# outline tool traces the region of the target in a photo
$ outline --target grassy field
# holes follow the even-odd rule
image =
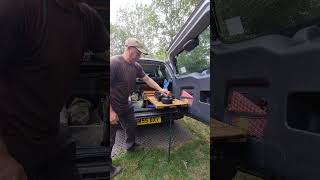
[[[169,180],[174,179],[206,180],[210,179],[210,143],[209,145],[210,137],[210,130],[208,126],[199,122],[194,119],[186,116],[183,120],[183,125],[191,131],[193,135],[193,139],[189,142],[178,147],[175,147],[171,153],[171,160],[168,164],[168,158],[167,149],[162,149],[154,148],[126,154],[112,161],[116,165],[120,165],[123,169],[122,173],[115,177],[114,180],[129,180],[133,179],[142,180],[159,179]],[[233,180],[263,180],[256,177],[239,171]]]
[[[210,156],[209,133],[210,132],[209,127],[189,117],[185,117],[182,121],[185,126],[194,134],[193,139],[189,142],[178,147],[175,147],[171,153],[171,161],[168,162],[167,150],[154,148],[132,153],[128,153],[121,157],[114,159],[113,163],[116,165],[120,165],[123,169],[122,173],[115,177],[114,180],[119,180],[136,179],[140,180],[161,179],[176,179],[205,180],[210,179]]]

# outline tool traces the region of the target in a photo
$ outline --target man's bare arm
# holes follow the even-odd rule
[[[152,79],[147,75],[145,75],[142,79],[148,86],[159,91],[163,89]]]
[[[145,75],[142,79],[148,86],[159,91],[163,94],[165,95],[169,95],[169,91],[160,87],[156,82],[147,75]]]

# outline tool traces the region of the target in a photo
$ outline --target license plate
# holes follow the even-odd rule
[[[152,124],[161,123],[161,117],[151,117],[149,118],[144,118],[138,119],[137,124],[137,125],[141,125]]]

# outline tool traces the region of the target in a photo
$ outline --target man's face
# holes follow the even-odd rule
[[[129,53],[131,61],[134,62],[135,62],[140,59],[141,55],[141,52],[135,47],[130,47],[129,49]]]

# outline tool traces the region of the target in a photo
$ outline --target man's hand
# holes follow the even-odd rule
[[[163,89],[159,90],[160,93],[166,96],[169,96],[170,94],[170,92],[166,89]]]
[[[171,93],[166,89],[164,89],[159,86],[154,80],[147,75],[145,75],[142,79],[148,86],[159,91],[160,93],[166,96],[167,96]]]
[[[0,179],[3,180],[27,180],[27,177],[25,172],[22,166],[8,153],[1,153],[0,156]]]
[[[118,124],[119,119],[117,114],[112,110],[110,110],[110,124],[115,125],[113,124]]]

